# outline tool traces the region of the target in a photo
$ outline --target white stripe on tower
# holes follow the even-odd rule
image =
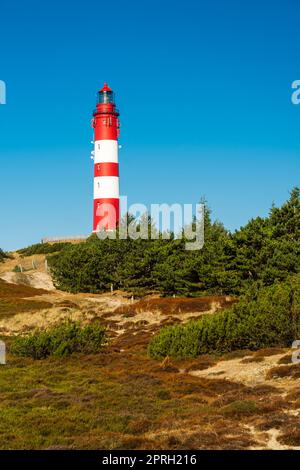
[[[118,163],[118,141],[116,140],[100,140],[95,142],[94,149],[94,163],[111,162]]]
[[[94,199],[105,199],[110,198],[119,199],[119,177],[113,176],[102,176],[98,177],[94,177]]]

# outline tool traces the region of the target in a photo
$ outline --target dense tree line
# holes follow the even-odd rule
[[[294,187],[288,200],[280,207],[273,206],[266,218],[259,217],[252,219],[243,227],[233,233],[228,232],[221,222],[212,222],[209,209],[206,209],[204,225],[205,233],[204,249],[192,251],[185,250],[185,239],[176,239],[172,234],[170,240],[164,240],[161,236],[155,240],[132,239],[100,240],[95,236],[91,236],[86,242],[75,245],[67,245],[58,253],[48,258],[56,285],[61,289],[76,292],[102,292],[110,289],[111,284],[117,289],[142,292],[159,291],[167,295],[197,295],[205,293],[239,294],[252,286],[259,287],[268,286],[277,281],[283,281],[292,273],[299,273],[300,262],[300,190]]]
[[[232,234],[219,222],[212,222],[209,209],[205,214],[205,243],[203,249],[192,251],[185,250],[185,239],[176,239],[172,234],[170,240],[165,240],[160,237],[155,240],[133,239],[99,240],[94,234],[84,243],[62,246],[60,252],[49,257],[54,280],[59,289],[75,292],[102,292],[108,290],[113,283],[114,288],[132,291],[159,291],[165,294],[194,295],[206,293],[238,294],[252,285],[259,287],[267,286],[284,279],[290,274],[299,272],[300,248],[300,189],[294,188],[289,198],[281,207],[272,207],[268,217],[251,219],[246,225]]]

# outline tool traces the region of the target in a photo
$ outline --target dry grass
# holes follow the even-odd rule
[[[40,295],[45,294],[49,293],[48,292],[42,289],[36,289],[32,287],[28,286],[7,283],[0,279],[0,298],[3,299],[11,299],[31,297]]]
[[[255,440],[245,424],[252,420],[262,422],[274,413],[273,408],[284,409],[276,388],[264,385],[252,387],[222,379],[197,378],[184,371],[195,365],[195,361],[155,361],[148,358],[145,351],[148,336],[142,332],[133,337],[129,348],[123,351],[116,346],[124,341],[123,334],[99,355],[85,356],[73,356],[67,359],[48,359],[41,361],[9,358],[9,364],[0,371],[0,410],[2,418],[0,426],[1,439],[0,448],[27,449],[71,448],[94,449],[98,448],[115,449],[244,449],[255,445]],[[207,363],[211,360],[206,356],[199,358],[199,364]]]
[[[299,419],[294,419],[292,423],[291,421],[288,425],[286,425],[284,430],[280,437],[278,439],[280,443],[290,446],[295,446],[299,447],[300,445],[300,436]]]
[[[194,298],[164,298],[156,297],[141,300],[132,305],[121,306],[116,312],[117,313],[133,315],[136,313],[146,311],[159,311],[163,314],[167,315],[200,312],[206,312],[212,309],[215,311],[222,308],[228,307],[238,300],[228,296],[206,296],[208,297]]]
[[[266,376],[267,379],[285,378],[298,379],[300,378],[300,365],[298,364],[293,364],[295,365],[291,365],[275,367],[269,370]]]
[[[11,284],[6,283],[0,279],[0,317],[10,317],[18,313],[23,312],[30,312],[51,307],[52,305],[51,303],[39,300],[26,299],[28,298],[41,295],[47,292],[41,289],[35,289],[31,287],[27,286]]]

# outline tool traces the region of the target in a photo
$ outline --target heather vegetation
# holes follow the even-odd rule
[[[134,449],[245,449],[255,444],[255,439],[245,427],[250,419],[268,424],[274,414],[291,403],[286,399],[280,405],[272,386],[249,387],[216,378],[210,381],[191,376],[187,373],[178,373],[175,367],[166,370],[159,367],[157,362],[146,357],[141,347],[135,348],[131,345],[121,355],[113,348],[96,355],[59,357],[49,357],[41,361],[34,361],[28,357],[9,356],[9,366],[2,368],[0,377],[1,393],[0,410],[2,418],[0,424],[1,435],[0,449],[47,449],[84,450],[109,449],[123,450]],[[294,421],[298,423],[298,417],[291,417]],[[285,432],[287,421],[282,426]],[[269,411],[272,406],[275,412]]]
[[[0,279],[0,319],[13,316],[18,313],[33,312],[51,307],[52,304],[43,300],[37,300],[30,298],[45,293],[45,291],[41,289],[35,289],[29,286],[11,284],[7,283]]]

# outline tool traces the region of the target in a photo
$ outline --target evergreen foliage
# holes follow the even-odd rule
[[[241,349],[248,349],[253,350],[270,347],[291,347],[293,340],[298,339],[300,332],[300,275],[288,279],[283,283],[276,283],[272,286],[256,290],[252,289],[243,296],[240,301],[227,310],[213,315],[205,315],[200,321],[192,321],[184,325],[179,325],[163,328],[150,342],[148,350],[151,357],[158,358],[170,356],[187,358],[209,353],[223,353]]]
[[[60,251],[71,244],[70,242],[59,242],[55,243],[38,243],[16,251],[23,256],[29,256],[37,254],[47,254],[56,252]]]
[[[10,255],[6,254],[0,247],[0,264],[2,261],[3,263],[5,259],[10,257],[8,256]]]
[[[102,292],[110,289],[112,283],[115,289],[143,292],[157,291],[167,295],[198,295],[206,293],[225,294],[240,294],[252,286],[258,288],[271,285],[277,281],[284,281],[288,275],[299,273],[300,261],[300,207],[299,188],[294,188],[288,201],[278,208],[272,207],[267,218],[258,217],[249,221],[246,225],[233,233],[229,233],[220,222],[212,222],[209,209],[205,213],[205,241],[203,249],[192,251],[185,250],[185,239],[176,239],[172,233],[169,240],[162,239],[161,233],[156,240],[136,239],[99,240],[94,234],[84,243],[73,245],[67,244],[56,254],[48,258],[56,285],[60,289],[75,292]],[[152,224],[149,220],[149,231]]]

